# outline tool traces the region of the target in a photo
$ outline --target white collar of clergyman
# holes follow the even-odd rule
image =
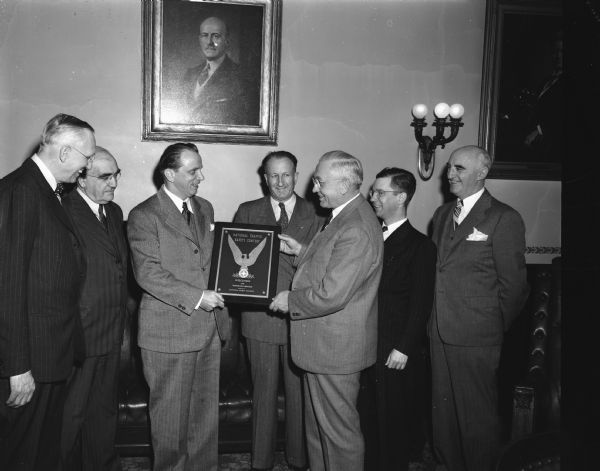
[[[38,166],[44,177],[50,186],[53,192],[56,190],[57,184],[57,180],[45,164],[39,157],[36,152],[30,159]]]
[[[184,202],[186,202],[188,207],[188,210],[192,213],[194,212],[189,197],[185,199],[182,199],[177,196],[167,189],[166,185],[163,186],[165,192],[170,198],[173,202],[180,212],[182,212],[182,206]]]
[[[294,192],[291,197],[287,200],[283,202],[289,219],[291,216],[295,207],[296,196]],[[280,209],[279,204],[280,202],[276,200],[272,197],[270,197],[270,201],[276,218],[278,220],[280,216]]]
[[[95,214],[98,219],[99,217],[99,203],[92,201],[78,186],[77,190],[84,200]]]
[[[398,228],[406,221],[407,221],[407,217],[393,223],[389,225],[383,224],[382,228],[384,226],[388,227],[387,231],[383,232],[383,235],[384,241]]]
[[[360,194],[360,192],[358,192],[355,196],[345,203],[333,209],[331,215],[331,220],[333,220],[343,209],[345,207],[351,202],[357,198]]]
[[[463,199],[463,206],[460,213],[458,220],[459,223],[463,221],[469,213],[478,200],[482,195],[485,189],[486,188],[482,188],[482,189],[470,196]]]

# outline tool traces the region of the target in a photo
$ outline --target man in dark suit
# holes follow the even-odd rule
[[[486,177],[491,166],[491,158],[485,150],[475,146],[466,146],[453,151],[447,165],[447,176],[451,191],[458,199],[439,207],[433,215],[433,241],[437,247],[437,257],[435,297],[429,329],[432,369],[432,410],[434,447],[449,470],[490,471],[498,454],[500,443],[500,424],[497,400],[498,396],[496,375],[504,333],[521,310],[528,293],[526,278],[524,224],[518,212],[492,197],[484,187]]]
[[[214,234],[214,212],[210,202],[195,195],[203,178],[202,161],[195,144],[177,143],[167,147],[160,158],[156,171],[163,177],[164,184],[157,193],[134,208],[130,213],[127,229],[135,277],[143,292],[140,306],[138,343],[141,348],[144,375],[150,388],[149,409],[155,470],[217,470],[219,383],[221,344],[229,335],[229,317],[220,294],[207,288]]]
[[[304,370],[305,416],[310,471],[363,471],[364,445],[356,404],[359,387],[360,372],[375,362],[377,337],[377,292],[382,268],[383,244],[380,225],[369,204],[359,192],[363,174],[361,161],[342,151],[333,151],[322,155],[313,176],[314,191],[318,194],[321,207],[333,210],[326,223],[309,244],[302,244],[287,235],[281,235],[283,252],[297,255],[297,270],[294,276],[291,289],[278,293],[269,308],[290,313],[291,325],[291,347],[293,361]]]
[[[112,201],[120,174],[116,160],[106,149],[96,146],[96,153],[90,168],[77,178],[77,189],[66,196],[63,203],[73,222],[82,242],[86,261],[86,276],[79,304],[86,349],[86,356],[80,368],[75,368],[68,380],[61,441],[61,457],[64,469],[121,470],[119,459],[114,447],[117,423],[117,382],[120,351],[126,315],[127,291],[127,245],[123,230],[123,220],[121,208]]]
[[[229,46],[229,32],[226,24],[220,17],[208,17],[200,25],[199,41],[201,50],[204,56],[204,61],[198,66],[188,69],[183,79],[183,98],[185,106],[191,109],[186,122],[203,124],[258,125],[259,121],[258,109],[251,109],[246,91],[248,88],[239,65],[230,58],[227,53]]]
[[[0,181],[0,468],[8,470],[51,470],[57,466],[59,455],[59,444],[66,380],[74,364],[83,354],[83,341],[78,312],[78,302],[85,269],[80,250],[80,241],[58,195],[64,183],[73,183],[95,153],[94,129],[88,124],[70,115],[58,114],[47,123],[42,134],[39,150],[19,168]]]
[[[412,227],[407,218],[407,207],[416,190],[416,181],[412,173],[398,168],[386,168],[377,174],[370,194],[371,202],[377,216],[383,220],[384,258],[378,297],[378,343],[376,364],[363,372],[363,384],[367,398],[373,400],[361,401],[361,421],[374,420],[375,426],[365,436],[367,462],[365,469],[369,470],[396,471],[407,470],[410,452],[416,453],[421,450],[410,450],[411,443],[420,448],[424,445],[424,406],[426,363],[424,352],[426,345],[426,325],[432,309],[436,258],[436,247],[430,239]]]
[[[242,333],[246,339],[253,381],[253,418],[252,463],[253,469],[269,469],[273,467],[277,432],[277,395],[279,383],[279,363],[282,365],[285,393],[286,455],[289,465],[295,468],[303,468],[306,464],[306,454],[303,421],[301,370],[292,363],[289,353],[289,320],[283,314],[264,311],[242,312]],[[296,156],[286,151],[270,152],[263,160],[262,168],[269,195],[240,205],[233,222],[271,225],[280,224],[283,233],[290,235],[300,242],[307,244],[319,229],[319,219],[316,215],[313,205],[295,194],[294,190],[298,177]],[[279,258],[277,285],[278,292],[290,288],[295,269],[292,255],[281,254]]]

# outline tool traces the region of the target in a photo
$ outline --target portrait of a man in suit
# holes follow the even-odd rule
[[[154,454],[154,470],[191,469],[217,471],[219,380],[221,345],[229,336],[229,317],[221,295],[207,288],[214,236],[214,209],[209,201],[196,195],[200,184],[204,180],[202,159],[196,146],[190,143],[176,143],[167,147],[160,158],[156,171],[164,181],[157,193],[138,205],[130,212],[127,229],[134,275],[143,292],[140,304],[138,343],[141,349],[144,376],[149,386],[149,408],[151,437]]]
[[[86,274],[79,303],[79,309],[85,341],[85,357],[80,367],[74,369],[68,379],[61,442],[61,458],[64,469],[103,469],[116,471],[120,469],[119,458],[114,447],[118,413],[117,384],[121,346],[127,311],[127,281],[128,249],[123,227],[122,209],[113,201],[121,171],[114,157],[104,148],[97,146],[95,155],[90,167],[77,178],[77,188],[64,197],[63,204],[71,218],[81,239],[86,263]]]
[[[281,375],[285,388],[286,456],[289,465],[296,469],[303,469],[307,463],[303,421],[302,369],[293,364],[289,349],[289,319],[283,314],[267,310],[242,312],[242,333],[246,339],[252,375],[253,391],[252,469],[269,469],[273,468],[277,433],[277,396]],[[288,234],[306,245],[318,230],[320,221],[312,204],[294,192],[298,176],[297,167],[297,158],[288,151],[274,151],[266,155],[261,166],[269,194],[257,200],[241,203],[233,222],[272,225],[279,224],[283,233]],[[289,289],[295,270],[292,255],[279,254],[277,292]]]

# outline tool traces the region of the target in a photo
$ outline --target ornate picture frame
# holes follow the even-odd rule
[[[562,11],[560,1],[487,0],[479,133],[479,145],[488,150],[495,160],[488,178],[538,180],[561,180],[561,160],[565,150],[564,93],[564,79],[562,71]]]
[[[169,0],[169,1],[142,1],[143,68],[142,140],[176,140],[239,144],[277,144],[277,132],[281,22],[281,0]]]

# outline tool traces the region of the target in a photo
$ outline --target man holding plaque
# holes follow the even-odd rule
[[[283,252],[296,255],[297,268],[290,291],[286,290],[277,294],[270,306],[272,310],[291,313],[291,348],[293,361],[304,370],[305,416],[310,471],[363,471],[364,445],[356,404],[359,388],[360,372],[376,361],[378,299],[377,294],[382,271],[383,241],[380,225],[370,205],[360,193],[363,172],[360,160],[342,151],[331,151],[321,156],[313,177],[313,191],[318,194],[321,207],[333,210],[326,222],[310,243],[301,243],[287,235],[281,235]]]
[[[195,195],[203,179],[202,161],[195,144],[177,143],[167,147],[160,158],[156,171],[162,176],[164,184],[157,193],[133,209],[129,214],[128,233],[135,277],[143,292],[140,306],[138,343],[141,348],[144,375],[149,386],[149,409],[155,471],[176,469],[216,471],[218,467],[218,400],[221,342],[229,335],[228,315],[221,295],[207,288],[213,242],[213,208],[210,202]]]
[[[277,396],[279,381],[279,366],[281,362],[285,389],[286,457],[291,469],[303,469],[306,465],[306,453],[303,424],[303,409],[301,371],[291,360],[289,353],[289,321],[286,317],[272,311],[263,310],[242,313],[242,333],[246,339],[253,381],[253,415],[252,470],[273,468],[277,431]],[[319,220],[312,205],[294,192],[298,176],[296,156],[286,151],[277,151],[267,154],[262,163],[263,175],[270,194],[260,199],[241,204],[233,222],[281,226],[282,233],[288,234],[307,245],[319,228]],[[279,259],[277,285],[277,292],[290,288],[295,269],[292,255],[281,254]]]

